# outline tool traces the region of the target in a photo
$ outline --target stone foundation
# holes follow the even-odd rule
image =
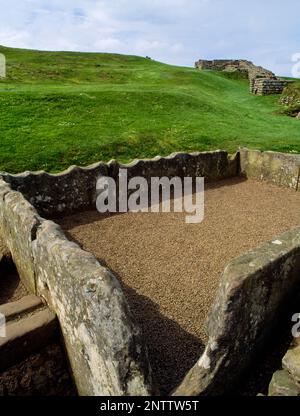
[[[208,70],[221,71],[232,72],[237,71],[247,73],[250,79],[257,77],[257,76],[267,78],[276,78],[274,73],[262,67],[254,65],[252,62],[245,60],[200,60],[195,63],[195,68],[202,70]]]
[[[208,183],[238,175],[239,165],[239,155],[229,156],[226,151],[213,151],[215,152],[178,153],[165,157],[157,157],[153,159],[136,160],[129,164],[123,165],[113,160],[108,163],[97,163],[86,168],[74,166],[59,174],[49,174],[45,172],[26,172],[14,175],[2,172],[3,179],[10,184],[11,188],[22,193],[27,200],[37,209],[40,214],[48,218],[69,214],[95,207],[96,199],[96,181],[101,176],[108,176],[118,180],[119,169],[127,169],[128,179],[134,176],[144,176],[148,181],[154,176],[180,177],[191,176],[203,176]]]
[[[289,81],[279,78],[272,72],[262,67],[254,65],[252,62],[245,60],[200,60],[195,63],[195,68],[202,70],[209,70],[231,72],[239,72],[247,74],[250,81],[250,92],[257,95],[264,95],[281,94],[286,86],[293,81]]]
[[[119,283],[110,271],[100,265],[92,255],[84,251],[77,245],[69,241],[58,225],[39,216],[35,209],[20,192],[13,191],[8,184],[0,179],[0,232],[18,270],[21,279],[30,292],[40,296],[58,317],[77,389],[80,395],[148,395],[151,391],[151,379],[146,350],[143,346],[139,330],[132,321],[129,309]]]
[[[117,279],[110,270],[100,265],[96,258],[68,239],[57,224],[42,217],[51,217],[83,210],[95,204],[97,179],[101,174],[117,178],[120,167],[128,169],[128,176],[143,176],[148,179],[152,176],[204,176],[208,182],[238,175],[240,170],[244,175],[298,189],[300,156],[278,154],[271,152],[257,152],[244,149],[232,158],[224,151],[189,154],[176,154],[169,157],[135,161],[128,165],[121,165],[114,161],[107,164],[99,163],[87,168],[74,167],[61,174],[53,175],[42,172],[11,175],[3,172],[0,184],[0,232],[12,256],[22,280],[30,291],[42,297],[58,317],[76,384],[80,395],[147,395],[153,392],[147,349],[143,342],[139,328],[134,323],[121,287]],[[177,395],[222,394],[227,390],[228,386],[238,381],[242,371],[250,365],[256,352],[267,337],[282,307],[300,283],[300,229],[299,227],[232,261],[225,269],[214,305],[209,316],[207,328],[209,340],[204,353],[173,394]]]
[[[282,94],[282,93],[285,88],[290,82],[290,81],[280,79],[258,78],[254,78],[250,80],[250,92],[257,95],[263,95]]]

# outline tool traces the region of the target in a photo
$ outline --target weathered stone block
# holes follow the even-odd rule
[[[43,221],[37,233],[37,238],[33,246],[33,255],[37,279],[37,291],[47,302],[57,314],[62,330],[70,362],[79,394],[100,396],[105,395],[148,395],[151,391],[151,383],[150,368],[139,330],[131,321],[131,315],[124,295],[119,283],[109,270],[101,266],[91,254],[80,249],[78,245],[67,240],[59,226],[50,221]]]
[[[57,174],[49,174],[45,172],[27,172],[15,175],[2,172],[2,177],[13,189],[22,193],[25,197],[38,211],[40,215],[50,218],[84,210],[95,207],[97,194],[96,189],[96,182],[100,176],[109,176],[118,180],[119,169],[127,169],[129,179],[134,176],[142,176],[150,181],[151,177],[160,177],[164,176],[171,177],[177,176],[182,177],[189,177],[204,176],[207,183],[237,175],[239,168],[239,155],[230,156],[226,151],[219,150],[210,152],[176,153],[166,157],[158,156],[152,159],[137,160],[125,165],[113,160],[106,164],[98,163],[85,168],[73,166],[64,172]]]
[[[300,155],[287,154],[275,152],[263,152],[255,150],[244,149],[240,149],[240,153],[241,173],[246,175],[249,178],[260,180],[264,180],[275,184],[279,186],[282,186],[300,190]]]
[[[19,192],[11,191],[8,185],[0,179],[0,225],[1,235],[5,236],[5,242],[17,268],[21,279],[26,288],[32,293],[36,293],[35,282],[35,278],[32,257],[32,253],[31,246],[32,242],[35,238],[35,234],[40,222],[40,220],[35,210],[29,202],[25,200],[23,196]]]
[[[300,383],[300,342],[297,346],[297,344],[290,348],[284,357],[282,362],[283,364],[283,368],[287,370],[293,377],[294,379]]]
[[[120,284],[109,270],[101,266],[94,257],[66,238],[59,226],[43,219],[19,192],[12,191],[9,184],[16,190],[21,190],[43,215],[54,216],[88,208],[95,203],[96,181],[99,175],[117,176],[120,168],[126,168],[129,176],[143,176],[149,179],[153,176],[205,176],[207,181],[213,181],[236,175],[239,170],[239,155],[230,158],[226,152],[219,151],[189,154],[174,154],[169,157],[135,161],[128,165],[121,165],[114,161],[84,169],[74,167],[61,175],[49,175],[45,173],[29,173],[18,175],[2,174],[6,182],[0,180],[0,230],[17,266],[20,275],[25,284],[45,299],[58,316],[74,376],[80,395],[146,395],[151,393],[151,372],[141,334],[138,327],[134,324]],[[224,272],[217,297],[208,321],[209,342],[203,355],[173,394],[189,395],[220,394],[231,384],[238,380],[241,373],[250,363],[256,350],[274,323],[282,305],[299,282],[300,270],[300,229],[298,228],[276,239],[276,245],[271,242],[231,262]],[[299,156],[263,153],[241,150],[241,167],[246,176],[267,180],[283,186],[296,187]]]
[[[6,304],[0,305],[0,314],[4,315],[7,322],[17,317],[19,317],[34,310],[43,305],[42,300],[38,297],[34,295],[28,295],[15,302],[11,302]]]
[[[295,382],[295,381],[288,372],[284,370],[280,370],[275,373],[272,378],[269,388],[269,396],[300,396],[300,385]]]
[[[300,227],[281,235],[275,242],[270,242],[232,261],[226,268],[223,274],[218,292],[209,315],[207,329],[209,340],[205,351],[199,361],[189,372],[179,387],[175,390],[174,395],[193,395],[222,394],[238,380],[244,369],[249,366],[254,355],[270,332],[275,323],[281,309],[292,293],[300,284]]]
[[[9,322],[6,327],[6,338],[0,338],[0,370],[6,369],[13,365],[17,362],[22,360],[32,353],[41,349],[51,341],[55,335],[57,328],[57,324],[55,315],[50,310],[46,308],[20,320]]]
[[[58,315],[72,367],[74,378],[80,394],[87,395],[148,395],[151,390],[151,377],[147,354],[142,342],[139,330],[131,321],[131,315],[119,283],[109,271],[100,265],[94,257],[66,238],[59,226],[40,217],[30,203],[18,192],[11,190],[8,184],[0,180],[0,227],[22,280],[32,293],[38,293]],[[9,354],[13,349],[7,347],[23,337],[15,336],[15,327],[8,324],[11,335],[9,343],[4,346],[6,361],[10,362]]]

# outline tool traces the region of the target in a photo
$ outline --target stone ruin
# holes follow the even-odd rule
[[[250,83],[250,92],[257,95],[262,95],[281,94],[286,86],[291,82],[277,77],[274,73],[260,66],[257,66],[250,61],[246,60],[200,60],[195,63],[195,67],[200,70],[209,70],[229,72],[238,72],[246,74],[248,76]]]
[[[291,81],[289,81],[277,78],[273,79],[265,78],[261,78],[257,77],[257,78],[250,79],[250,92],[257,95],[262,95],[281,94],[285,88]]]
[[[21,279],[30,294],[39,296],[48,307],[46,323],[52,323],[53,313],[58,319],[74,380],[79,394],[95,396],[100,395],[148,395],[153,393],[152,375],[147,353],[147,347],[139,327],[133,320],[124,293],[116,276],[90,253],[81,249],[79,245],[69,240],[59,225],[49,218],[84,210],[96,205],[96,180],[102,175],[117,179],[120,167],[127,169],[129,177],[142,176],[148,180],[153,176],[204,176],[207,182],[212,182],[241,175],[294,189],[299,192],[300,168],[300,155],[291,155],[242,149],[233,157],[222,151],[186,154],[182,153],[163,158],[159,157],[149,160],[138,160],[124,166],[114,161],[107,163],[98,163],[86,168],[73,167],[59,174],[49,174],[45,172],[30,172],[14,175],[3,172],[0,176],[0,232],[16,266]],[[174,391],[169,392],[174,395],[209,395],[224,394],[231,385],[238,382],[244,369],[249,368],[255,359],[256,354],[274,326],[280,311],[300,286],[300,226],[279,236],[275,242],[270,241],[230,262],[223,273],[217,295],[207,321],[208,341],[204,352]],[[300,373],[300,360],[294,359],[299,349],[293,347],[283,361],[285,373],[280,372],[274,375],[273,391],[279,383],[278,379],[294,377],[297,381]],[[9,347],[4,341],[0,347],[4,349]]]
[[[0,54],[0,78],[5,78],[6,76],[6,61],[5,54],[4,56],[1,52]]]
[[[258,76],[266,78],[276,78],[274,73],[262,67],[254,65],[252,62],[245,60],[211,60],[213,61],[205,60],[200,60],[195,63],[196,68],[203,70],[210,70],[232,72],[238,71],[243,72],[248,75],[250,79],[254,78]]]

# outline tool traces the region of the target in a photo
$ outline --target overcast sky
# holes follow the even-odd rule
[[[55,0],[0,0],[1,11],[0,18],[0,44],[7,46],[48,50],[68,50],[124,53],[144,56],[148,55],[157,60],[172,64],[191,66],[198,58],[240,58],[249,59],[282,75],[291,75],[292,63],[292,55],[300,51],[300,0],[252,0],[247,2],[239,0]]]

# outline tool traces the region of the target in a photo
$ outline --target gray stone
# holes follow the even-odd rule
[[[290,348],[284,357],[282,362],[283,364],[283,368],[287,370],[292,376],[294,379],[300,383],[300,343],[296,344]]]
[[[28,295],[17,301],[1,305],[0,306],[0,314],[4,315],[7,322],[17,317],[23,316],[24,314],[29,313],[43,305],[42,300],[38,297],[34,295]]]
[[[250,82],[250,92],[251,92],[257,95],[263,95],[282,94],[283,91],[292,81],[285,80],[276,78],[275,79],[271,78],[258,78],[254,77]]]
[[[300,385],[296,383],[289,373],[288,372],[284,370],[280,370],[275,373],[272,378],[269,388],[269,396],[300,396]]]
[[[18,192],[11,190],[9,185],[0,180],[0,231],[5,238],[22,281],[32,293],[36,293],[43,297],[58,316],[72,368],[74,378],[80,395],[146,395],[151,393],[151,375],[150,368],[139,330],[132,322],[131,315],[125,297],[117,280],[108,269],[102,267],[92,255],[80,249],[78,245],[69,241],[65,236],[59,226],[40,217],[30,203]]]
[[[269,335],[283,306],[300,282],[300,227],[279,236],[275,244],[270,242],[232,261],[226,268],[223,274],[218,292],[208,318],[207,329],[209,340],[204,353],[195,366],[190,370],[181,384],[172,394],[177,395],[222,394],[239,379],[242,373],[251,363],[259,347]]]
[[[0,234],[5,237],[5,244],[12,256],[22,280],[31,292],[40,295],[58,316],[73,374],[79,393],[83,395],[147,395],[152,393],[151,370],[140,330],[133,321],[123,292],[117,279],[107,268],[101,266],[96,258],[68,240],[58,225],[50,221],[45,221],[19,191],[45,216],[53,216],[85,209],[95,203],[95,184],[99,174],[117,178],[120,167],[127,169],[129,178],[133,176],[144,176],[147,180],[152,176],[204,176],[208,182],[234,176],[240,171],[239,155],[243,172],[249,177],[256,177],[296,189],[299,156],[244,151],[231,157],[224,151],[172,155],[164,158],[159,157],[149,160],[138,160],[124,166],[112,161],[107,164],[98,164],[84,169],[74,167],[60,175],[50,175],[43,172],[15,175],[3,174],[4,181],[0,179]],[[281,307],[299,282],[300,270],[300,227],[276,238],[276,244],[268,243],[231,262],[224,272],[216,299],[208,320],[209,341],[204,354],[189,372],[179,387],[174,391],[174,395],[220,394],[240,378],[241,373],[252,361],[255,353],[272,328]]]
[[[252,178],[258,180],[263,180],[279,186],[287,187],[300,190],[300,179],[299,175],[300,171],[300,155],[293,154],[289,154],[267,151],[269,152],[263,152],[255,150],[244,149],[240,149],[240,153],[241,173],[247,176],[247,178]]]
[[[110,271],[100,265],[93,255],[80,249],[78,245],[67,240],[59,226],[50,221],[43,221],[37,233],[37,237],[33,247],[33,255],[36,271],[38,292],[57,314],[60,322],[73,374],[79,394],[100,396],[105,395],[148,395],[151,391],[151,380],[150,367],[147,357],[147,352],[143,344],[139,328],[133,324],[132,317],[120,284]]]
[[[16,266],[21,279],[26,288],[32,293],[36,293],[34,269],[32,258],[32,250],[31,245],[40,222],[40,219],[37,213],[30,203],[18,192],[12,191],[8,185],[0,179],[0,234],[5,237],[5,242]]]
[[[39,350],[48,344],[52,340],[56,333],[57,327],[57,323],[55,315],[47,308],[43,308],[45,309],[38,311],[33,314],[19,320],[9,322],[6,326],[6,336],[0,339],[0,370],[4,370],[8,368],[27,357],[31,354]]]
[[[213,61],[205,60],[200,60],[195,63],[195,68],[202,70],[229,71],[235,71],[244,72],[248,74],[250,79],[258,76],[266,78],[276,78],[274,73],[264,68],[255,65],[251,62],[247,60],[239,60],[222,59],[218,60],[211,60]]]
[[[224,150],[210,152],[176,153],[166,157],[158,157],[151,159],[137,160],[125,165],[112,161],[106,164],[98,163],[85,168],[73,166],[64,172],[57,174],[49,174],[45,172],[26,172],[15,175],[2,172],[2,178],[10,185],[12,189],[21,192],[30,203],[36,208],[40,215],[49,218],[65,215],[95,207],[97,195],[96,188],[97,179],[101,176],[108,176],[118,179],[119,169],[127,169],[128,179],[134,176],[144,176],[148,181],[154,176],[185,177],[205,176],[206,183],[238,175],[239,164],[238,155],[231,156]]]
[[[281,94],[286,86],[293,81],[284,80],[276,77],[274,73],[264,68],[255,65],[251,62],[246,60],[216,60],[210,61],[204,60],[200,60],[195,63],[195,68],[202,70],[208,70],[232,72],[238,72],[247,74],[250,81],[250,92],[259,95]]]

